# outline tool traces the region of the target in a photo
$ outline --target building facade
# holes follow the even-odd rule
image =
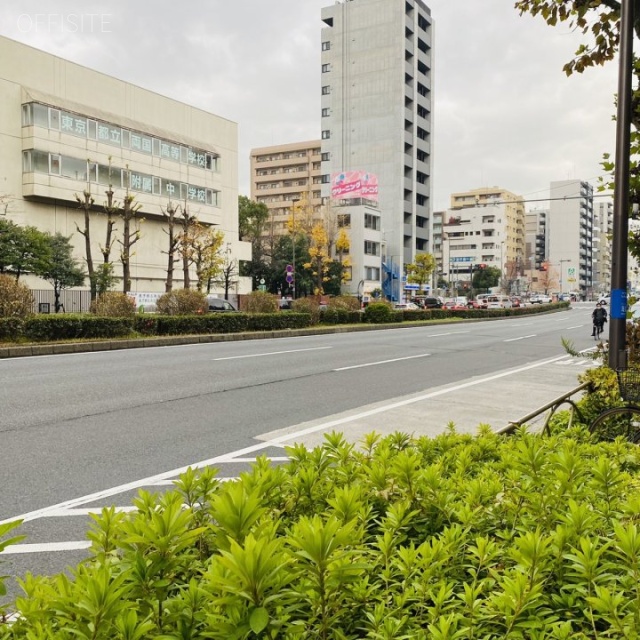
[[[508,293],[520,293],[520,281],[524,274],[525,224],[524,203],[522,197],[500,187],[492,187],[451,194],[450,207],[445,213],[442,222],[442,255],[443,275],[445,279],[468,283],[472,278],[474,266],[481,265],[498,268],[501,274],[501,287]]]
[[[593,255],[593,294],[602,295],[611,290],[612,261],[612,248],[611,237],[613,230],[613,203],[609,201],[594,202],[594,216],[593,239],[594,246]],[[637,262],[629,255],[629,271],[632,288],[637,289],[638,275]]]
[[[357,206],[376,203],[380,212],[381,234],[379,250],[383,258],[383,285],[398,280],[405,264],[412,262],[416,253],[430,252],[431,155],[432,21],[429,8],[420,0],[350,0],[336,3],[322,9],[321,56],[321,128],[322,197],[337,199],[342,207],[350,204],[348,194],[335,195],[335,180],[349,172],[359,172],[377,178],[377,192],[359,200]],[[352,246],[354,284],[364,279],[366,288],[374,285],[365,279],[367,241],[360,246]],[[393,287],[388,286],[387,296]]]
[[[549,240],[548,268],[558,273],[558,291],[578,291],[583,298],[591,298],[593,291],[594,257],[597,253],[594,231],[594,218],[593,187],[587,182],[579,180],[551,181],[548,234]]]
[[[266,205],[270,213],[269,225],[266,233],[278,237],[289,233],[288,221],[292,213],[293,202],[304,202],[306,207],[312,210],[314,217],[320,217],[322,201],[321,192],[321,147],[320,140],[314,140],[252,149],[250,157],[250,170],[251,174],[250,195],[252,200]]]
[[[222,230],[228,253],[233,259],[250,259],[250,244],[238,241],[237,125],[228,120],[0,36],[0,58],[3,62],[0,78],[0,187],[8,201],[7,218],[18,224],[36,226],[39,230],[71,236],[77,262],[87,264],[83,238],[78,229],[84,229],[84,217],[76,199],[86,190],[94,201],[90,214],[92,249],[95,262],[103,260],[99,250],[105,239],[106,218],[103,206],[110,190],[118,203],[129,193],[140,208],[135,220],[141,234],[131,257],[132,292],[161,292],[165,289],[168,244],[164,212],[170,204],[196,217],[204,226]],[[117,242],[111,254],[116,276],[122,275]],[[250,289],[250,282],[238,277],[235,289],[240,294]],[[174,278],[178,288],[182,286],[182,270],[177,262]],[[32,288],[47,288],[46,284],[33,278],[27,280]],[[122,234],[122,222],[116,221],[114,235]]]

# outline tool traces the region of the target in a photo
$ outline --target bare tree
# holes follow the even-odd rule
[[[90,224],[90,212],[92,209],[95,201],[90,192],[88,184],[87,187],[83,192],[83,198],[74,193],[76,201],[79,203],[79,208],[83,209],[84,219],[84,229],[82,229],[76,224],[77,231],[84,237],[85,243],[85,256],[90,286],[90,291],[91,301],[95,300],[97,293],[97,283],[92,254]]]
[[[140,219],[136,216],[142,205],[135,203],[135,196],[129,193],[128,188],[119,213],[123,221],[123,230],[122,239],[117,240],[121,247],[120,254],[120,258],[123,270],[123,292],[126,293],[131,290],[131,272],[130,265],[133,246],[141,239],[141,234],[139,226]]]
[[[175,264],[175,255],[180,245],[180,234],[176,232],[176,225],[180,224],[176,219],[176,215],[178,214],[180,207],[176,207],[170,199],[166,208],[161,210],[167,222],[167,229],[164,230],[168,237],[168,248],[166,252],[167,256],[167,278],[165,284],[165,292],[172,292],[173,284],[173,280]]]

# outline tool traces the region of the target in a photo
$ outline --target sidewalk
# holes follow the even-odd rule
[[[373,431],[386,435],[398,431],[419,436],[434,436],[446,430],[451,421],[459,433],[475,433],[480,424],[487,424],[496,432],[579,386],[578,375],[594,364],[591,360],[561,356],[457,383],[435,388],[427,391],[369,405],[320,420],[302,423],[288,428],[262,434],[258,439],[288,445],[298,442],[312,448],[322,443],[324,434],[333,431],[341,431],[350,442],[359,442],[364,435]],[[544,412],[539,418],[529,423],[532,428],[541,428],[545,416]]]

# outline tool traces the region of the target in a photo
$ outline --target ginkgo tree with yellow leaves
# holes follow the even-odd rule
[[[181,240],[181,253],[196,270],[196,287],[199,292],[207,289],[207,283],[218,276],[223,268],[224,258],[221,250],[224,242],[224,236],[223,232],[203,224],[196,219],[183,234]]]
[[[425,285],[429,283],[432,274],[436,266],[436,262],[434,256],[428,253],[423,253],[419,254],[416,254],[414,262],[406,265],[407,278],[407,282],[419,285],[421,291],[423,290]]]

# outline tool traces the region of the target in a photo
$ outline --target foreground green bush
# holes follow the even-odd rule
[[[640,622],[640,496],[639,492],[640,448],[621,442],[597,445],[584,430],[574,429],[545,439],[521,431],[512,437],[497,436],[484,429],[477,437],[447,433],[432,440],[395,434],[380,440],[370,435],[359,449],[345,442],[339,434],[327,436],[324,446],[311,451],[299,445],[288,450],[292,462],[275,467],[262,458],[239,481],[218,483],[213,469],[183,474],[175,491],[159,496],[141,492],[135,502],[137,513],[118,513],[108,508],[93,520],[90,557],[69,576],[23,578],[24,595],[16,600],[17,622],[0,627],[0,638],[112,639],[169,638],[253,639],[320,639],[393,638],[445,640],[636,638]]]

